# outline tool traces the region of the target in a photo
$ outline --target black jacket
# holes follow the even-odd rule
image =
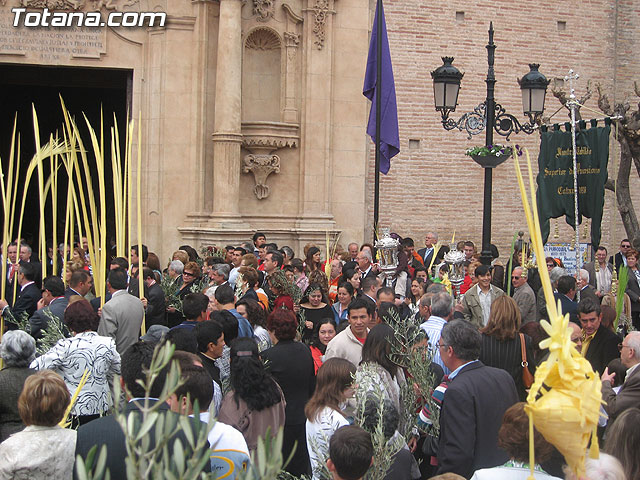
[[[266,362],[267,368],[279,384],[284,394],[286,401],[286,425],[305,425],[306,417],[303,409],[315,390],[315,371],[311,351],[306,344],[290,340],[279,341],[275,346],[262,352],[260,357]]]
[[[621,342],[620,338],[612,331],[600,325],[593,339],[590,342],[585,357],[591,364],[594,370],[600,375],[602,374],[610,361],[619,357],[619,353],[617,345]]]
[[[97,459],[103,445],[107,446],[107,457],[106,466],[109,470],[112,479],[126,479],[126,461],[127,453],[125,437],[121,426],[112,414],[89,422],[78,429],[75,454],[86,460],[89,450],[95,445],[99,446],[95,458]],[[173,437],[169,439],[168,446],[170,453],[174,450],[173,445],[178,438],[183,446],[185,459],[189,459],[192,453],[184,433],[181,428]],[[133,402],[127,404],[125,410],[127,414],[132,413],[136,416],[136,424],[139,428],[141,416],[139,408]],[[195,418],[189,418],[195,437],[202,428],[208,428],[206,424]],[[151,428],[148,434],[150,449],[156,445],[155,428]],[[178,415],[169,411],[168,407],[165,403],[158,408],[162,415]],[[209,473],[211,466],[210,461],[206,461],[204,471]],[[74,467],[74,478],[78,478],[76,472]],[[208,442],[205,448],[209,449]]]
[[[41,297],[41,292],[35,283],[31,283],[22,290],[20,290],[20,286],[18,285],[17,295],[14,303],[12,307],[5,310],[5,314],[10,313],[17,320],[25,311],[27,314],[27,318],[31,318],[37,309],[37,304]],[[15,328],[13,323],[9,321],[8,329]]]
[[[486,366],[478,361],[463,367],[449,384],[444,396],[440,418],[440,435],[438,453],[438,474],[452,472],[469,479],[476,470],[493,467],[504,464],[510,457],[497,445],[498,433],[505,411],[519,400],[513,380],[506,371]]]
[[[148,288],[147,298],[148,302],[146,312],[146,324],[147,328],[152,325],[167,325],[165,296],[161,286],[157,282]]]

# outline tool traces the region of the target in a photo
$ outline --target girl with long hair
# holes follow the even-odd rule
[[[259,356],[257,344],[253,339],[245,338],[238,338],[231,342],[230,359],[230,390],[224,395],[218,418],[223,423],[231,425],[242,433],[250,450],[255,452],[259,438],[264,438],[269,427],[271,435],[275,436],[285,421],[285,405],[283,393],[274,379],[266,370]]]
[[[393,329],[387,324],[381,323],[372,328],[368,334],[362,349],[362,359],[356,374],[356,383],[370,384],[376,388],[380,388],[385,395],[394,405],[401,413],[401,404],[400,395],[401,389],[406,383],[403,371],[391,358],[391,346],[394,339]]]
[[[317,375],[318,370],[323,363],[323,359],[328,343],[337,335],[337,326],[335,320],[332,318],[327,317],[320,320],[316,326],[314,333],[314,337],[310,347],[314,362],[315,371]]]
[[[305,263],[305,268],[307,275],[313,271],[318,270],[322,270],[320,249],[315,246],[311,246],[308,250],[306,254]]]
[[[346,402],[353,394],[352,384],[355,371],[355,366],[347,360],[335,357],[327,360],[320,368],[317,375],[315,392],[308,402],[305,408],[306,422],[306,441],[312,468],[312,476],[314,480],[324,478],[323,471],[323,462],[328,456],[329,439],[338,428],[349,424],[343,411]]]

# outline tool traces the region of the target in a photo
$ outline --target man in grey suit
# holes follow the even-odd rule
[[[127,272],[120,267],[110,271],[107,278],[107,289],[111,295],[111,299],[102,306],[102,316],[98,329],[98,335],[113,337],[116,343],[116,350],[122,355],[130,346],[138,341],[145,310],[140,299],[129,294],[126,289],[128,282]]]
[[[60,278],[56,276],[49,276],[43,280],[42,298],[38,302],[38,310],[29,318],[30,334],[34,339],[39,340],[42,336],[42,330],[47,330],[49,323],[50,316],[56,316],[64,325],[64,313],[68,304],[68,300],[65,296],[65,289],[64,284]]]
[[[596,295],[600,298],[611,291],[611,285],[613,269],[613,265],[607,262],[607,251],[604,246],[600,246],[596,251],[595,260],[584,264],[583,268],[589,273],[589,284],[596,289]],[[598,271],[596,271],[596,266],[597,264]]]
[[[603,400],[607,403],[604,407],[609,417],[608,425],[611,425],[616,418],[626,409],[640,406],[640,362],[640,332],[630,332],[619,346],[621,363],[627,370],[626,377],[621,388],[616,394],[611,386],[615,373],[610,374],[607,367],[601,377],[602,383],[602,390]]]

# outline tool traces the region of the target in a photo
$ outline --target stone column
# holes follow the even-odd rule
[[[214,144],[213,155],[213,216],[236,216],[239,210],[239,193],[241,134],[241,77],[242,67],[241,0],[221,0],[220,5],[216,78],[214,127],[213,140]]]

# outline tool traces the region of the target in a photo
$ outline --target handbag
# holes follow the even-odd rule
[[[520,332],[521,348],[521,356],[522,360],[521,364],[523,368],[522,374],[522,378],[525,389],[530,388],[534,381],[534,378],[528,368],[528,363],[526,353],[525,339],[523,334]]]

